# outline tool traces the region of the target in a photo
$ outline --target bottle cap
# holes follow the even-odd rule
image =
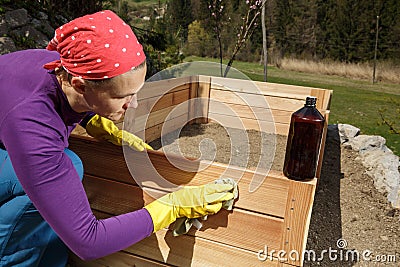
[[[307,96],[306,100],[306,104],[304,105],[309,106],[314,106],[316,105],[317,97],[313,96]]]

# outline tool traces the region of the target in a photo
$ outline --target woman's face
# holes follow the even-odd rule
[[[146,72],[146,66],[137,69],[118,76],[112,79],[112,81],[100,86],[87,88],[84,94],[84,98],[92,111],[99,115],[115,121],[119,120],[126,111],[128,107],[135,108],[137,107],[137,93],[144,84]]]

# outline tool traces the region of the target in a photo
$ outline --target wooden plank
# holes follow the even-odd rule
[[[171,120],[182,115],[186,115],[188,111],[188,103],[182,103],[182,104],[166,108],[152,112],[149,114],[144,115],[134,118],[134,124],[130,131],[136,133],[159,124],[163,124],[167,120]]]
[[[189,88],[185,88],[184,90],[178,91],[173,93],[172,105],[176,105],[188,100],[189,98]]]
[[[222,209],[218,214],[210,216],[206,221],[202,221],[203,227],[199,230],[191,229],[188,234],[210,240],[227,244],[255,252],[267,245],[273,248],[280,249],[280,241],[282,234],[283,219],[273,217],[235,208],[232,213]],[[249,229],[246,225],[251,226],[251,232]],[[268,233],[267,235],[259,234],[261,233]],[[221,225],[225,225],[222,228]]]
[[[183,77],[179,78],[176,78],[150,82],[148,81],[145,82],[144,85],[138,93],[138,99],[142,100],[147,98],[156,97],[172,92],[179,91],[185,88],[189,87],[191,77]]]
[[[287,196],[288,192],[289,180],[280,173],[270,171],[266,178],[264,174],[238,167],[217,163],[189,161],[180,157],[169,155],[168,158],[161,152],[154,151],[142,152],[137,152],[130,149],[125,158],[121,148],[115,146],[104,142],[99,142],[92,139],[72,135],[70,138],[70,149],[77,153],[84,163],[85,173],[95,176],[107,178],[133,185],[136,183],[132,176],[141,181],[146,181],[155,178],[158,174],[164,179],[174,184],[178,184],[199,185],[208,183],[223,177],[237,177],[239,185],[243,190],[240,193],[241,196],[235,205],[240,208],[251,210],[277,217],[284,217],[285,212],[283,208],[286,204]],[[250,192],[250,185],[260,177],[263,179],[262,184],[255,192]],[[129,162],[134,162],[134,168],[130,172],[126,165],[125,159]],[[184,168],[179,168],[176,166],[184,166]],[[169,161],[172,160],[174,164]]]
[[[210,95],[210,82],[211,78],[206,76],[198,76],[192,81],[191,88],[191,95],[190,99],[193,101],[193,105],[190,108],[189,115],[189,119],[190,123],[208,123],[208,115]]]
[[[321,90],[313,89],[311,93],[311,95],[316,97],[317,98],[316,107],[319,110],[325,110],[324,103],[325,91]]]
[[[168,93],[162,96],[158,96],[150,98],[144,99],[138,99],[138,106],[135,110],[135,111],[134,115],[137,117],[148,114],[152,111],[156,111],[165,108],[172,106],[173,93]]]
[[[253,107],[245,105],[226,103],[221,104],[215,102],[211,102],[209,106],[209,112],[219,114],[232,116],[235,112],[236,117],[244,118],[261,120],[262,121],[266,121],[284,124],[290,124],[291,115],[294,111],[279,110],[273,109],[268,109],[257,107]],[[321,113],[323,115],[329,111],[322,110]]]
[[[167,93],[163,95],[145,99],[138,99],[138,106],[135,111],[135,116],[140,116],[148,114],[151,112],[157,111],[172,106],[177,105],[186,101],[189,99],[189,87],[188,87],[181,90]]]
[[[98,177],[84,174],[83,184],[87,194],[89,202],[92,208],[100,211],[115,215],[126,213],[140,209],[145,205],[145,201],[150,202],[153,198],[146,199],[144,193],[140,187],[133,185],[129,185]],[[103,189],[107,188],[107,190]]]
[[[148,143],[152,141],[161,137],[161,136],[182,128],[187,122],[187,113],[169,120],[165,120],[164,122],[148,128],[145,131],[135,132],[135,134],[143,139]]]
[[[273,133],[281,135],[288,135],[289,124],[276,123],[269,121],[263,121],[246,118],[235,117],[233,116],[209,112],[209,117],[210,121],[216,122],[224,126],[224,127],[228,127],[240,129],[247,130],[251,129],[268,133]]]
[[[303,86],[291,85],[274,83],[264,82],[255,81],[255,83],[262,93],[262,94],[286,98],[293,98],[305,100],[306,96],[310,95],[312,90],[316,88]]]
[[[239,247],[256,252],[265,245],[275,249],[280,249],[283,224],[283,219],[273,217],[240,209],[235,207],[232,212],[223,210],[203,221],[203,228],[199,231],[191,230],[188,234],[194,236],[216,241]],[[84,185],[92,208],[110,214],[117,215],[130,212],[141,208],[155,199],[152,196],[143,191],[138,187],[125,184],[88,175],[84,177]],[[250,231],[242,225],[250,225],[258,231]],[[270,234],[264,236],[259,234],[259,231]],[[103,188],[107,188],[106,192]]]
[[[96,260],[90,261],[83,261],[71,252],[69,262],[72,267],[89,267],[112,266],[208,266],[219,266],[223,265],[238,266],[293,266],[278,261],[278,258],[263,258],[263,255],[258,255],[259,251],[264,249],[264,247],[257,251],[257,253],[251,252],[238,248],[216,242],[210,241],[200,238],[193,238],[187,235],[178,237],[173,237],[170,231],[161,230],[138,243],[131,246],[126,249]],[[96,217],[100,219],[111,217],[113,215],[94,210]],[[212,252],[213,248],[220,253]],[[203,259],[198,258],[202,256],[208,256]]]
[[[330,91],[329,90],[311,87],[292,85],[281,84],[237,79],[217,77],[211,77],[211,84],[212,89],[225,90],[235,92],[240,92],[268,96],[272,96],[282,98],[289,98],[301,100],[305,100],[307,96],[311,96],[310,95],[319,97],[321,103],[321,109],[327,109],[328,107],[326,91]]]
[[[190,102],[188,108],[188,120],[189,124],[196,122],[196,113],[197,113],[196,109],[198,108],[198,103],[196,106],[196,99],[198,96],[198,89],[199,85],[198,80],[198,76],[192,76],[189,90],[189,96]]]
[[[148,151],[148,155],[130,149],[125,155],[127,162],[135,162],[131,170],[131,174],[137,181],[141,181],[145,186],[159,189],[170,188],[171,185],[200,185],[212,182],[219,178],[230,177],[238,181],[239,187],[245,189],[241,191],[241,196],[236,203],[237,207],[262,213],[278,217],[283,217],[284,213],[282,207],[286,205],[288,179],[282,175],[274,175],[273,171],[269,172],[267,177],[265,173],[252,171],[246,169],[213,162],[187,160],[187,159],[174,155],[168,155],[168,159],[163,153],[155,151]],[[261,185],[257,190],[253,189],[255,184]],[[260,203],[260,199],[265,200]]]
[[[311,93],[312,96],[316,96],[317,97],[317,101],[316,106],[318,110],[329,110],[330,108],[330,102],[332,95],[333,91],[332,90],[320,89],[313,89]]]
[[[261,102],[263,107],[266,104],[258,99],[258,103],[247,95],[257,95],[255,96],[263,95],[265,99],[269,104],[271,109],[280,109],[292,111],[296,110],[302,106],[307,96],[315,96],[318,98],[317,105],[318,110],[324,110],[329,109],[330,100],[332,91],[324,89],[315,88],[298,86],[276,84],[264,83],[259,82],[255,83],[251,81],[239,81],[232,79],[217,78],[221,83],[225,83],[226,86],[216,85],[213,83],[216,79],[212,77],[212,93],[222,98],[221,94],[225,94],[222,92],[229,92],[233,93],[224,97],[231,99],[235,96],[241,98],[242,101],[236,100],[232,103],[243,104],[243,99],[248,99],[252,100],[246,105],[255,106],[259,106]],[[292,105],[296,105],[294,109]],[[256,104],[249,104],[253,102]],[[213,95],[211,98],[214,99]]]
[[[131,254],[123,251],[120,251],[109,255],[95,260],[89,261],[84,261],[82,260],[74,254],[70,252],[69,260],[68,262],[70,267],[105,267],[109,266],[116,267],[133,267],[131,266],[139,267],[144,267],[167,266],[172,266],[167,264],[155,261]]]
[[[215,113],[219,114],[228,115],[235,113],[237,114],[237,117],[243,118],[254,119],[285,124],[289,124],[292,112],[293,111],[275,110],[267,109],[259,107],[253,107],[245,105],[234,104],[230,103],[225,103],[221,104],[211,100],[209,107],[209,113]]]
[[[84,165],[84,170],[85,174],[91,174],[96,176],[103,177],[120,181],[121,180],[131,184],[136,184],[130,173],[123,156],[122,148],[105,142],[98,141],[92,138],[71,134],[69,141],[69,148],[79,155]]]
[[[295,107],[293,102],[291,108],[280,107],[286,110],[278,109],[266,109],[262,107],[243,105],[243,101],[236,97],[236,93],[228,92],[227,94],[223,93],[222,95],[224,99],[217,97],[220,92],[213,95],[215,91],[210,94],[216,101],[210,101],[209,117],[210,121],[214,121],[224,126],[242,129],[252,129],[269,133],[274,133],[287,136],[289,127],[291,114],[298,109],[290,110]],[[328,111],[324,110],[320,110],[321,114],[325,115]],[[305,104],[296,103],[301,107]],[[230,101],[222,103],[218,101]]]
[[[324,100],[324,107],[328,110],[330,110],[331,101],[333,93],[333,90],[326,90]]]
[[[289,255],[287,263],[302,267],[303,263],[302,252],[306,249],[307,236],[311,215],[315,192],[317,180],[315,177],[312,181],[306,182],[290,181],[288,201],[286,208],[284,228],[284,233],[282,236],[282,249],[288,254],[294,251],[298,251],[298,259],[294,253],[290,258]]]
[[[320,178],[321,173],[322,169],[324,152],[325,150],[325,146],[327,131],[328,124],[329,118],[329,113],[330,115],[329,109],[325,114],[324,116],[325,120],[324,128],[322,136],[321,143],[318,160],[316,173],[315,177]]]
[[[193,237],[188,235],[184,235],[177,237],[173,237],[171,231],[160,230],[155,234],[148,238],[126,249],[126,251],[145,257],[150,257],[163,262],[176,266],[214,266],[218,267],[223,266],[254,266],[261,265],[256,252],[249,251],[236,247],[212,241],[198,237]],[[263,266],[278,266],[278,261],[263,263]]]
[[[151,154],[151,160],[159,174],[165,179],[175,184],[199,185],[211,182],[221,177],[221,174],[226,173],[231,176],[242,176],[239,181],[239,186],[243,188],[240,199],[236,202],[236,206],[244,209],[253,210],[261,213],[268,214],[278,217],[284,217],[284,210],[281,209],[286,203],[288,185],[288,181],[285,177],[276,175],[272,176],[273,172],[271,171],[269,176],[264,179],[263,186],[254,192],[249,192],[250,185],[253,180],[256,172],[247,170],[243,172],[243,168],[237,168],[236,173],[234,167],[227,168],[226,165],[214,163],[198,173],[192,173],[181,170],[173,166],[164,156]],[[116,167],[112,168],[112,166],[120,166],[121,163],[116,164],[116,156],[110,161],[103,162],[98,158],[98,163],[103,163],[99,166],[85,168],[86,173],[96,176],[103,176],[106,169],[112,169],[116,174],[110,177],[115,180],[130,184],[136,184],[129,171],[126,167],[120,169]],[[150,180],[152,172],[141,156],[130,157],[136,169],[134,172],[136,179]],[[75,150],[85,163],[85,158],[91,157],[92,153],[87,153],[83,154]],[[199,168],[192,165],[190,168]],[[96,153],[96,149],[93,149],[94,153]],[[258,199],[263,199],[262,203]],[[121,175],[124,171],[125,175]]]
[[[226,90],[238,92],[242,92],[260,95],[268,95],[272,96],[294,98],[301,99],[305,99],[305,96],[310,94],[312,88],[306,87],[294,86],[286,85],[271,83],[257,82],[249,80],[236,79],[228,78],[216,77],[212,77],[211,81],[212,83],[212,88],[216,88]]]
[[[210,98],[214,101],[219,101],[227,103],[237,104],[244,105],[248,105],[252,107],[259,107],[263,108],[268,109],[268,108],[278,110],[295,111],[304,106],[304,100],[291,99],[287,98],[283,98],[271,96],[263,96],[252,94],[219,90],[212,89],[210,94]]]

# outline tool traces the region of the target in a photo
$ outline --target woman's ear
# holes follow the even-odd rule
[[[80,94],[84,94],[87,88],[86,89],[86,85],[84,79],[83,79],[79,77],[72,77],[70,83],[71,85],[74,89],[76,91]]]

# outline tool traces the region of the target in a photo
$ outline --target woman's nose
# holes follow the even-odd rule
[[[125,109],[130,108],[137,108],[138,104],[137,100],[137,96],[135,95],[132,96],[132,97],[128,99],[127,103],[125,103],[124,107]]]

